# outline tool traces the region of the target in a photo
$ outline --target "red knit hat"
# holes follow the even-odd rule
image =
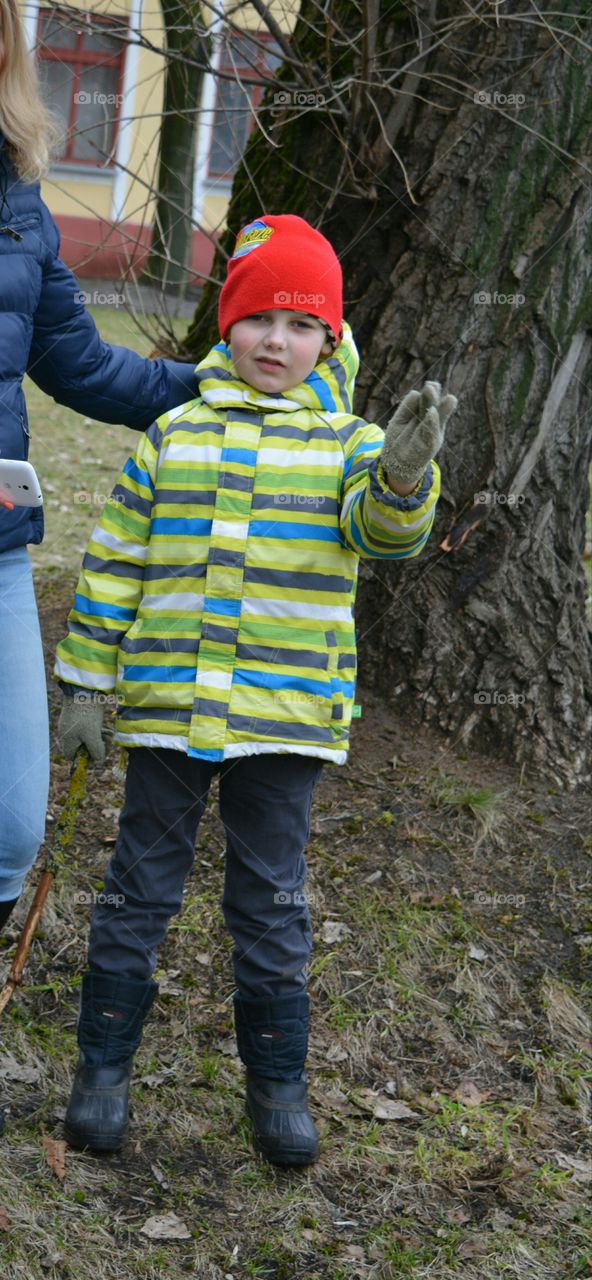
[[[237,238],[233,255],[228,264],[227,277],[219,297],[219,328],[221,337],[226,340],[232,325],[237,321],[257,312],[273,309],[300,311],[316,316],[329,326],[335,338],[339,340],[342,321],[342,274],[339,261],[329,241],[301,217],[289,214],[275,216],[262,215],[244,227]]]

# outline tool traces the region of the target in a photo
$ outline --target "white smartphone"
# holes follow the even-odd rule
[[[26,461],[4,459],[0,458],[0,504],[4,498],[16,506],[24,506],[37,507],[42,506],[43,500],[39,481],[32,465]]]

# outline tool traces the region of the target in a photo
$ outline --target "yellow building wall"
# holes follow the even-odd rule
[[[138,51],[135,93],[131,107],[125,104],[125,115],[133,115],[131,149],[127,164],[130,172],[125,182],[122,221],[151,226],[154,201],[150,194],[157,177],[159,127],[163,100],[164,60],[161,54],[142,47]],[[57,165],[42,183],[42,194],[53,215],[111,220],[115,173],[108,179],[105,172],[99,180],[93,178],[93,173],[68,175],[64,167]],[[201,213],[201,225],[209,232],[223,229],[229,196],[208,191],[206,182]],[[164,28],[159,0],[145,0],[141,16],[141,33],[158,49],[164,46]],[[103,16],[120,16],[128,20],[132,7],[131,0],[106,0],[94,5],[85,0],[69,0],[69,7]],[[235,24],[247,30],[267,30],[266,25],[251,3],[226,4],[226,12]],[[287,35],[294,29],[300,0],[272,0],[270,11]],[[212,20],[211,12],[204,10],[205,21]],[[27,0],[20,0],[23,13],[27,7]]]

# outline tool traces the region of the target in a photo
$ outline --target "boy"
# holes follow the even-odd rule
[[[318,1137],[307,1103],[305,1064],[309,1009],[305,970],[313,942],[304,891],[311,798],[324,761],[346,762],[356,667],[353,607],[359,556],[395,559],[418,555],[429,536],[439,490],[439,469],[431,459],[442,443],[444,422],[457,403],[434,382],[406,396],[385,433],[351,414],[351,400],[358,359],[349,326],[342,321],[341,265],[328,241],[298,216],[261,216],[240,233],[219,300],[220,341],[199,365],[200,397],[153,423],[126,464],[88,544],[66,639],[58,646],[56,672],[67,695],[60,720],[60,744],[69,757],[84,743],[94,759],[103,759],[101,693],[117,691],[116,740],[130,751],[117,846],[106,874],[103,899],[92,912],[88,970],[83,979],[78,1036],[81,1054],[66,1119],[66,1136],[72,1145],[117,1150],[127,1131],[127,1099],[134,1052],[157,987],[151,977],[170,916],[181,909],[184,880],[193,862],[196,835],[213,773],[220,772],[220,811],[227,838],[223,913],[234,940],[235,1024],[256,1148],[275,1164],[307,1164],[318,1157]]]

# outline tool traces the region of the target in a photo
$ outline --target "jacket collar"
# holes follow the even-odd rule
[[[232,362],[229,346],[223,342],[217,343],[197,366],[200,397],[213,407],[226,408],[247,406],[276,412],[305,408],[322,411],[351,413],[355,378],[359,365],[359,357],[350,326],[344,321],[342,341],[330,357],[319,363],[305,380],[285,393],[272,397],[251,387],[237,377]]]

